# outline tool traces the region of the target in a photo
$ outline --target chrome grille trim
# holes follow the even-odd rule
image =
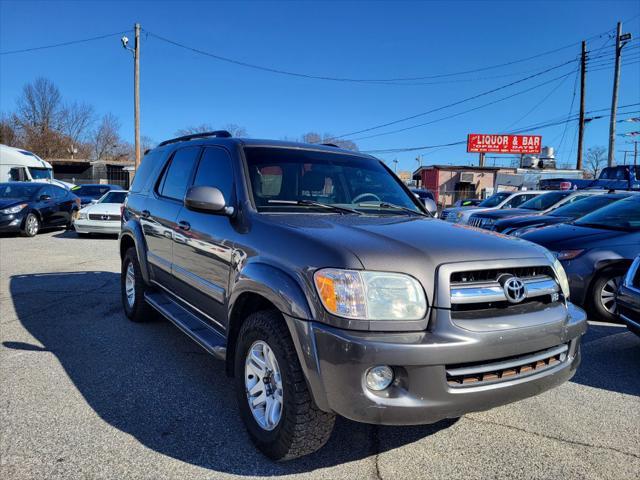
[[[501,284],[497,282],[473,283],[453,283],[450,288],[452,305],[482,303],[508,301]],[[559,286],[555,280],[548,276],[541,276],[532,278],[522,278],[526,288],[526,298],[534,298],[560,292]]]

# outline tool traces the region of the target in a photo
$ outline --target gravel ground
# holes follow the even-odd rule
[[[78,239],[71,231],[44,233],[33,239],[0,237],[0,477],[10,479],[39,478],[176,478],[258,478],[272,476],[336,479],[376,478],[391,479],[493,478],[640,479],[640,339],[618,325],[592,323],[584,340],[583,363],[573,381],[537,397],[503,407],[428,426],[401,428],[367,426],[340,419],[329,443],[315,455],[285,464],[271,463],[252,447],[239,419],[230,382],[224,375],[222,363],[213,359],[166,321],[135,325],[125,318],[120,308],[117,242],[111,238]]]

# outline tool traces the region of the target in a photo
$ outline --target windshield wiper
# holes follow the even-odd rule
[[[416,215],[430,217],[431,219],[431,215],[429,214],[414,210],[410,208],[390,203],[386,202],[373,203],[369,202],[359,203],[358,206],[367,206],[381,208],[386,208],[403,211],[409,213]]]
[[[342,214],[349,213],[361,215],[363,213],[353,209],[325,203],[308,200],[300,199],[302,200],[282,200],[272,199],[267,201],[270,204],[293,205],[309,206],[313,206],[332,210],[338,212]]]

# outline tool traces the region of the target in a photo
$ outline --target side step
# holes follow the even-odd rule
[[[196,313],[187,307],[182,305],[164,292],[145,292],[145,301],[174,324],[206,350],[217,358],[223,360],[226,358],[226,340],[224,336],[212,327]]]

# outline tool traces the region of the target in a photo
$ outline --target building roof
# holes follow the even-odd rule
[[[475,171],[496,172],[505,168],[506,167],[488,166],[483,166],[453,165],[431,165],[427,166],[422,166],[415,170],[413,173],[414,178],[420,175],[421,170],[436,170],[459,171]]]

